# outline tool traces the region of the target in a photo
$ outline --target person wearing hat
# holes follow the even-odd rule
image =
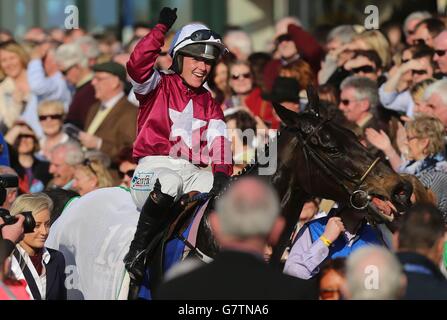
[[[176,9],[166,7],[161,10],[158,23],[136,46],[127,64],[127,68],[136,96],[140,103],[137,127],[137,136],[133,149],[133,156],[138,162],[131,184],[131,195],[137,207],[141,211],[135,235],[124,261],[133,283],[140,284],[145,270],[145,258],[151,255],[151,252],[143,253],[150,242],[159,232],[174,202],[183,194],[194,190],[217,194],[227,182],[232,173],[232,160],[231,145],[226,135],[226,126],[221,108],[214,100],[204,85],[211,71],[223,53],[227,51],[220,37],[203,24],[195,23],[185,25],[174,36],[169,52],[174,60],[169,73],[158,72],[154,66],[165,40],[165,35],[177,19]],[[211,172],[200,169],[211,164]]]
[[[136,131],[137,108],[127,100],[124,91],[124,87],[126,79],[126,71],[123,66],[115,62],[107,62],[93,66],[94,76],[92,80],[92,84],[95,90],[95,96],[100,102],[91,106],[87,114],[84,130],[79,133],[79,140],[84,147],[89,150],[99,150],[108,155],[114,161],[120,150],[126,147],[131,146],[135,139]]]
[[[267,93],[263,94],[263,98],[274,103],[279,103],[286,108],[292,111],[296,112],[300,112],[300,99],[299,95],[300,87],[298,82],[295,78],[283,77],[278,77],[275,81],[271,93]]]

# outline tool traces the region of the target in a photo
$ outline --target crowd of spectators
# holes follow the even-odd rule
[[[284,126],[272,107],[272,103],[280,103],[293,112],[304,112],[307,102],[306,88],[315,86],[323,105],[336,111],[339,124],[353,131],[368,150],[381,157],[397,173],[413,175],[416,206],[409,210],[387,244],[365,218],[364,211],[332,204],[324,209],[322,199],[314,199],[306,204],[283,259],[285,274],[302,279],[318,279],[320,299],[350,299],[447,298],[447,284],[445,277],[445,224],[447,220],[447,173],[446,146],[447,108],[447,17],[420,11],[410,14],[402,24],[389,22],[378,30],[367,30],[361,25],[337,25],[327,33],[326,41],[320,42],[292,16],[277,21],[273,47],[255,53],[250,35],[240,28],[229,28],[222,38],[230,52],[217,63],[205,85],[223,110],[231,139],[235,174],[254,161],[257,148]],[[1,273],[0,280],[9,285],[18,296],[26,295],[35,299],[65,299],[63,257],[56,251],[45,247],[45,240],[52,224],[71,198],[82,196],[99,188],[120,186],[128,189],[137,164],[132,157],[132,146],[135,141],[138,105],[126,71],[126,64],[135,45],[152,30],[150,24],[135,25],[132,41],[123,44],[112,34],[93,35],[82,29],[66,31],[55,29],[48,31],[38,27],[29,29],[22,39],[15,39],[6,31],[0,32],[0,135],[2,139],[0,174],[12,174],[18,177],[18,187],[7,189],[2,208],[10,210],[12,215],[29,210],[37,223],[34,231],[19,238],[21,219],[14,225],[2,228],[2,265],[11,242],[17,249],[12,257],[12,269],[15,279]],[[365,266],[373,264],[382,271],[379,281],[386,284],[378,290],[367,290],[362,286]],[[172,63],[168,50],[174,34],[169,32],[156,64],[160,71],[168,73]],[[270,198],[270,191],[252,181],[246,183]],[[209,269],[205,276],[217,276],[218,269]],[[263,237],[260,243],[268,250],[270,243]],[[288,281],[285,276],[277,278],[278,283]],[[263,236],[267,237],[270,230],[264,230]],[[249,298],[250,291],[240,295]],[[266,228],[273,227],[273,221]]]

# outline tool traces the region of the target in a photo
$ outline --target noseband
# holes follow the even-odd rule
[[[366,179],[380,161],[380,157],[378,157],[373,161],[362,175],[360,179],[356,179],[338,168],[336,165],[315,151],[309,142],[325,125],[332,119],[327,119],[319,123],[305,139],[299,131],[298,131],[297,137],[299,142],[304,150],[304,154],[306,162],[306,166],[308,171],[308,179],[312,190],[312,178],[310,174],[309,158],[315,162],[320,168],[349,194],[350,205],[354,208],[360,210],[365,209],[369,204],[372,198],[367,191],[360,189]],[[346,180],[354,184],[353,192],[345,183]]]

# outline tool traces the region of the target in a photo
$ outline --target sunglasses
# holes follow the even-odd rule
[[[119,171],[119,175],[121,180],[126,176],[130,178],[132,178],[134,174],[134,171],[136,170],[131,169],[133,170],[129,170],[124,173],[124,172]]]
[[[322,300],[334,299],[334,298],[342,296],[341,295],[340,290],[336,289],[324,289],[320,290],[320,296]]]
[[[210,30],[206,29],[200,29],[202,30],[198,30],[192,33],[191,36],[185,38],[177,44],[174,48],[178,47],[180,44],[187,40],[197,41],[201,41],[208,40],[212,37],[215,39],[221,39],[221,36],[218,34]]]
[[[73,65],[69,67],[64,70],[61,71],[61,73],[65,76],[67,76],[68,72],[77,65]]]
[[[425,45],[426,43],[427,42],[423,39],[415,39],[413,42],[414,45]]]
[[[231,75],[231,79],[235,80],[243,78],[245,79],[249,79],[251,78],[251,74],[249,73],[242,73],[244,74],[235,75]]]
[[[361,73],[359,72],[366,73],[372,73],[376,72],[376,69],[373,67],[369,65],[364,65],[366,66],[362,66],[355,68],[353,68],[350,70],[354,73]]]
[[[418,75],[422,75],[427,74],[427,71],[425,70],[411,70],[412,74],[413,75],[417,74]]]
[[[97,176],[97,172],[96,171],[93,167],[92,165],[92,161],[89,159],[85,159],[83,163],[83,165],[88,167],[91,172],[96,176]]]
[[[339,101],[345,106],[349,105],[350,103],[355,101],[357,100],[353,100],[343,99]]]
[[[286,34],[284,35],[282,35],[278,37],[275,41],[276,45],[278,45],[283,42],[288,41],[292,41],[292,39],[290,35]]]
[[[447,51],[447,50],[435,50],[435,54],[439,56],[444,56]]]
[[[40,121],[44,121],[48,119],[55,120],[59,120],[63,118],[63,115],[61,114],[51,114],[49,115],[39,115],[39,119]]]

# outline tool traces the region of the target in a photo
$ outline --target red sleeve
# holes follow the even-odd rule
[[[271,92],[275,79],[278,77],[279,71],[281,67],[281,62],[278,60],[270,60],[266,65],[264,69],[264,84],[267,91],[267,92]]]
[[[164,43],[165,38],[165,34],[167,31],[167,27],[162,24],[158,24],[151,30],[152,31],[139,41],[131,55],[129,60],[127,63],[127,71],[130,77],[137,83],[141,84],[149,80],[154,72],[154,65]]]
[[[212,145],[213,153],[213,159],[215,153],[214,150],[220,150],[218,157],[221,158],[217,161],[213,160],[211,165],[213,174],[217,172],[222,172],[228,176],[231,176],[233,172],[232,156],[231,151],[231,144],[229,140],[223,137],[217,137],[213,142],[213,147]],[[222,159],[228,158],[226,155],[230,155],[228,161],[223,163],[222,164]]]
[[[233,172],[233,166],[231,144],[227,137],[227,129],[222,110],[218,104],[213,101],[214,106],[212,115],[208,125],[207,142],[210,150],[212,170],[213,174],[217,172],[222,172],[230,177]]]
[[[317,41],[310,33],[306,31],[302,28],[291,23],[288,27],[288,33],[293,39],[296,45],[299,52],[303,57],[304,59],[308,61],[312,68],[315,73],[317,73],[321,67],[320,63],[324,56],[324,51]]]

